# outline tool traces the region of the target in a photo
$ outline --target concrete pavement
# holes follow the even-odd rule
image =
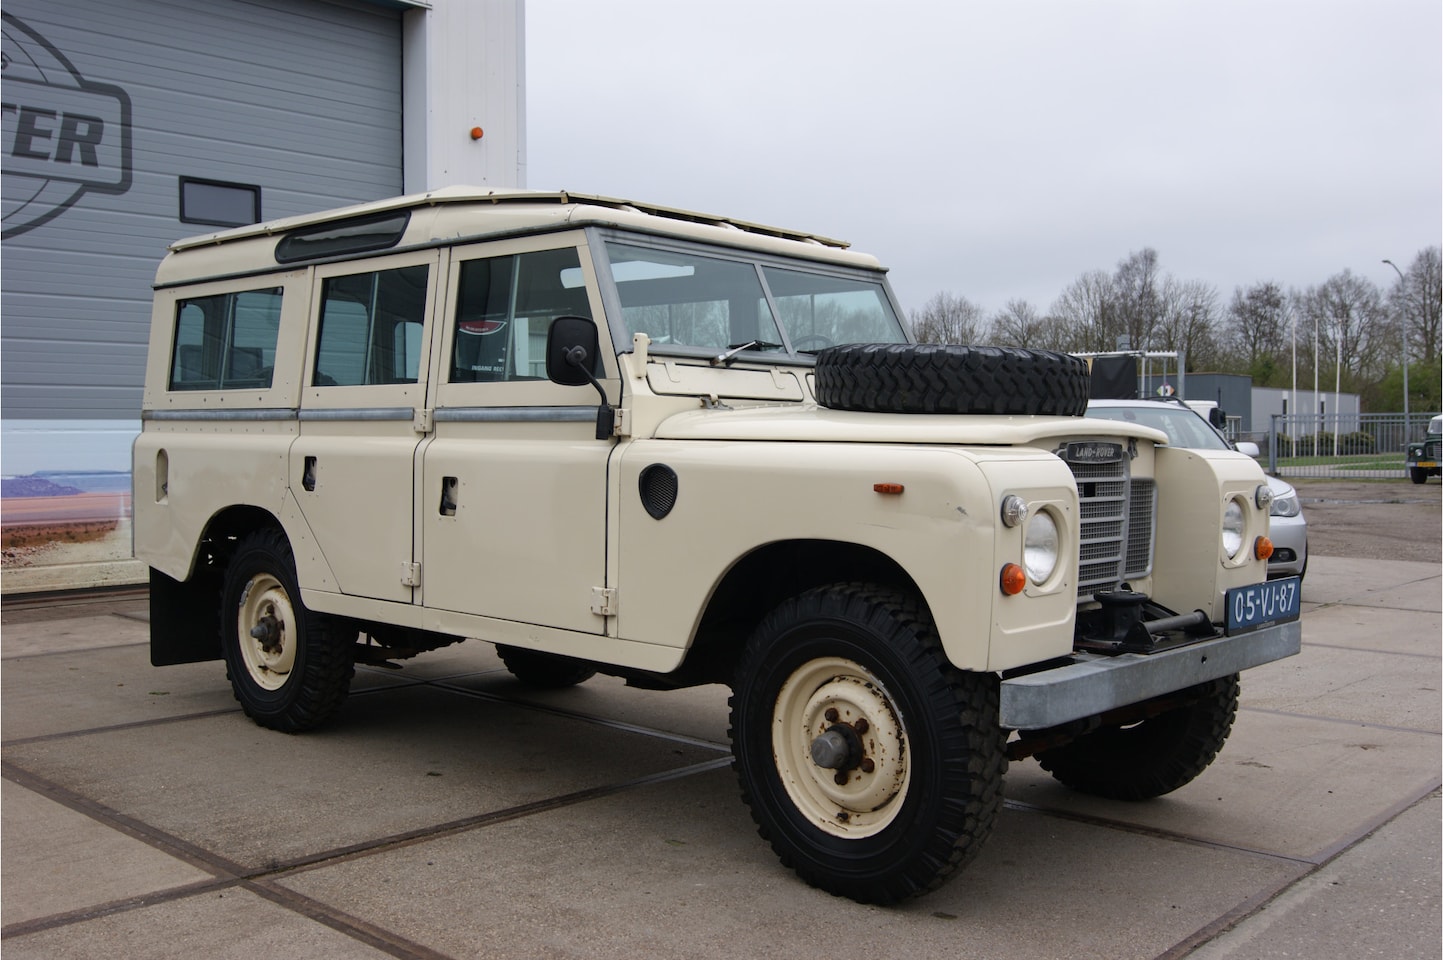
[[[1246,673],[1237,725],[1218,761],[1194,783],[1156,802],[1122,804],[1071,794],[1028,760],[1010,766],[999,826],[979,858],[942,890],[897,908],[862,907],[809,888],[781,866],[755,832],[728,768],[726,691],[718,686],[666,693],[631,690],[606,677],[563,692],[537,693],[513,681],[485,643],[471,642],[417,658],[399,672],[359,667],[352,696],[336,721],[320,732],[292,737],[257,728],[238,711],[219,662],[157,669],[148,666],[145,600],[110,599],[48,608],[7,606],[0,641],[3,664],[3,953],[13,958],[723,957],[1186,958],[1205,960],[1431,958],[1440,957],[1440,568],[1435,564],[1312,557],[1304,590],[1304,653]]]

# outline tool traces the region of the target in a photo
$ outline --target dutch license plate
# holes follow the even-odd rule
[[[1268,625],[1295,620],[1300,616],[1301,577],[1293,577],[1233,588],[1226,592],[1227,614],[1226,633],[1230,635],[1244,633]]]

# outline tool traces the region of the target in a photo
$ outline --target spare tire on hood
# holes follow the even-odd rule
[[[1089,396],[1089,370],[1083,359],[1059,352],[1005,347],[926,344],[879,343],[875,344],[848,344],[822,350],[816,354],[815,393],[820,405],[837,410],[910,414],[1027,415],[1082,416]]]

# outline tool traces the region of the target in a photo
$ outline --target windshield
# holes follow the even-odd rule
[[[1230,445],[1199,415],[1189,408],[1181,405],[1157,403],[1132,406],[1109,406],[1089,405],[1085,414],[1089,417],[1123,421],[1155,428],[1167,434],[1169,444],[1178,447],[1198,449],[1231,449]]]
[[[777,353],[810,353],[836,344],[858,342],[905,342],[906,338],[879,279],[815,272],[800,266],[787,268],[694,253],[609,242],[605,243],[628,337],[640,331],[648,335],[654,346],[692,348],[714,354],[755,342],[754,350]]]

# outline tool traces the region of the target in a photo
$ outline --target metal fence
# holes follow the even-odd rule
[[[1256,437],[1269,474],[1285,477],[1313,477],[1343,479],[1386,479],[1405,478],[1404,453],[1407,442],[1421,440],[1434,413],[1418,412],[1409,414],[1406,424],[1404,414],[1326,414],[1272,415],[1266,434]]]

